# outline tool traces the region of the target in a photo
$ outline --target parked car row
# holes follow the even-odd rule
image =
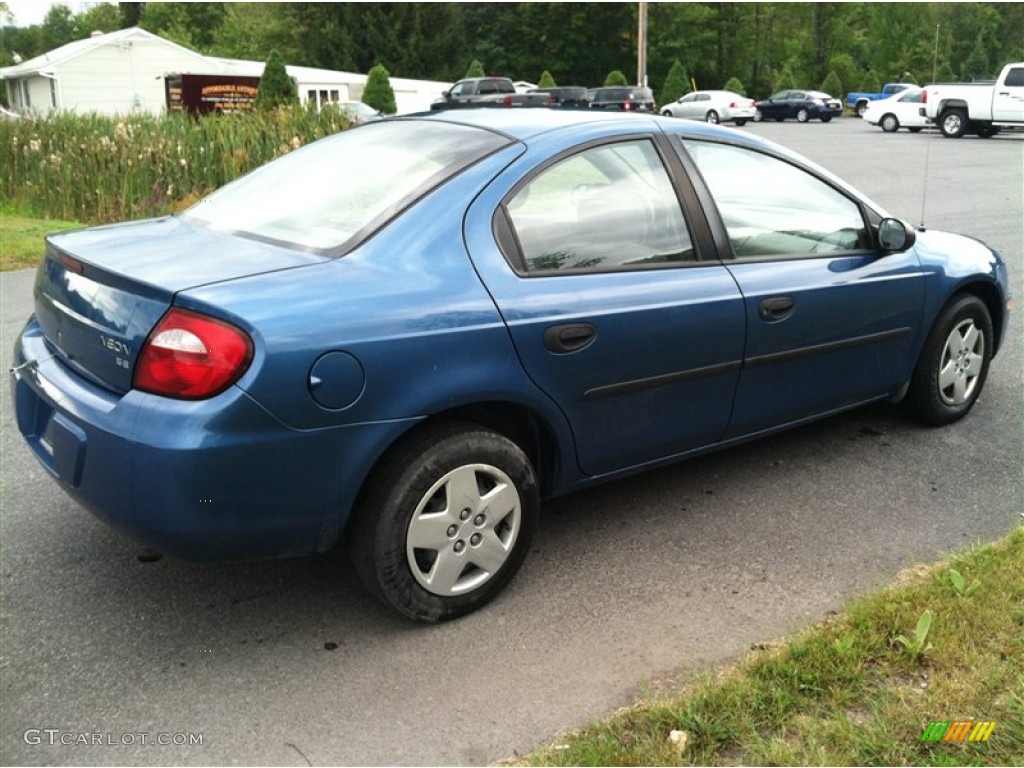
[[[725,90],[694,91],[661,108],[661,115],[701,120],[711,123],[731,122],[738,126],[744,125],[748,120],[759,121],[773,119],[780,122],[792,118],[804,123],[814,118],[826,122],[843,114],[842,103],[823,91],[781,90],[766,100],[755,101],[734,92]]]

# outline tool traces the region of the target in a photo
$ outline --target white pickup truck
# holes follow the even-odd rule
[[[958,138],[967,133],[974,133],[983,138],[992,137],[1004,128],[1024,128],[1024,62],[1007,64],[1002,70],[995,84],[937,84],[927,86],[924,91],[923,113],[931,123],[936,123],[946,138]]]

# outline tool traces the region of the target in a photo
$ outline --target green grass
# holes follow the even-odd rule
[[[557,741],[524,759],[529,765],[1024,765],[1024,529],[1019,529],[997,544],[975,549],[931,567],[912,570],[891,587],[855,601],[845,613],[771,649],[754,653],[725,673],[701,678],[682,691],[649,699]],[[923,743],[920,738],[929,722],[956,720],[997,721],[992,735],[985,743]],[[928,611],[933,618],[924,638],[919,633],[929,622],[919,620]]]
[[[0,213],[0,271],[6,271],[36,267],[41,259],[44,251],[44,236],[51,233],[84,226],[78,223],[56,219],[43,219],[27,217],[4,211]]]

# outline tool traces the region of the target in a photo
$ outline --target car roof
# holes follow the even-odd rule
[[[654,114],[596,110],[572,110],[541,107],[522,108],[473,108],[413,114],[388,119],[401,121],[420,120],[454,123],[499,132],[513,139],[527,143],[538,136],[559,131],[569,131],[580,127],[581,132],[598,133],[609,136],[619,133],[663,132],[683,136],[725,138],[732,142],[757,147],[771,145],[777,150],[785,150],[753,134],[747,134],[723,127],[694,121],[684,121]]]
[[[637,120],[643,120],[646,116],[618,112],[550,109],[542,107],[522,108],[487,108],[447,110],[397,118],[401,120],[424,119],[461,124],[500,132],[519,140],[525,141],[540,134],[574,125],[601,123],[617,123],[635,126]]]

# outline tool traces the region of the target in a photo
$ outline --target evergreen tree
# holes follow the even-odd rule
[[[843,86],[836,72],[830,71],[819,88],[826,93],[842,100],[844,96]]]
[[[848,92],[862,78],[862,73],[851,55],[847,53],[840,53],[830,58],[828,67],[830,71],[835,72],[839,81]],[[845,93],[836,93],[828,92],[832,95],[843,100]]]
[[[375,109],[386,114],[393,114],[397,111],[394,92],[389,80],[389,72],[383,65],[378,63],[370,69],[362,97],[362,101]]]
[[[283,58],[277,49],[272,49],[269,55],[260,81],[255,104],[258,109],[272,109],[282,106],[298,105],[297,86],[287,73],[286,66]]]
[[[486,75],[483,65],[478,59],[474,59],[470,65],[464,76],[466,78],[485,77]]]
[[[943,64],[939,67],[935,77],[935,82],[940,83],[951,83],[956,81],[956,76],[949,62],[943,62]]]
[[[964,64],[964,71],[963,73],[965,81],[986,79],[990,76],[989,61],[985,47],[983,44],[982,35],[980,32],[976,39],[975,46],[971,51]]]
[[[145,4],[144,2],[119,2],[118,7],[121,17],[121,28],[126,28],[138,26],[141,20]]]
[[[619,70],[612,70],[607,76],[604,82],[604,87],[621,86],[625,86],[629,85],[629,82],[624,74]]]
[[[544,70],[538,82],[538,88],[545,88],[556,87],[556,82],[548,70]]]
[[[668,72],[661,90],[658,95],[657,103],[663,105],[669,104],[675,101],[680,97],[691,90],[685,69],[679,59],[675,59]]]
[[[796,89],[798,86],[794,75],[790,66],[787,63],[776,76],[774,88],[775,91]]]
[[[877,74],[873,69],[869,69],[865,74],[861,81],[859,88],[859,92],[868,93],[880,93],[882,85]]]
[[[737,77],[730,77],[723,87],[723,90],[731,91],[743,96],[748,96],[744,85]]]

